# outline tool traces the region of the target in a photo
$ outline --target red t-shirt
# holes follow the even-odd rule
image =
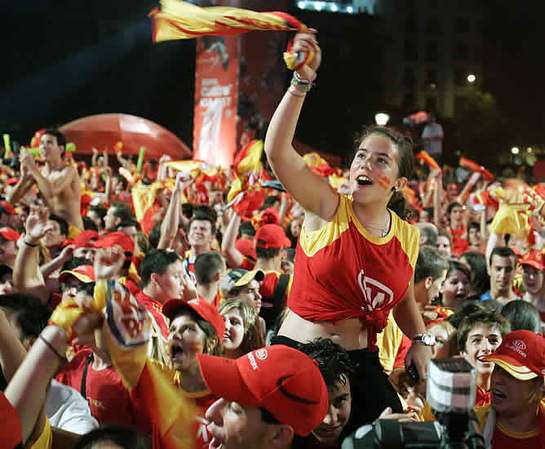
[[[377,238],[368,233],[357,219],[352,209],[352,200],[341,194],[337,212],[334,218],[321,229],[313,232],[306,232],[304,225],[301,231],[297,248],[293,284],[288,300],[288,307],[301,317],[310,321],[328,321],[337,322],[351,318],[360,318],[368,329],[368,348],[375,350],[376,333],[381,331],[386,324],[389,311],[403,299],[412,278],[418,252],[419,236],[416,228],[398,217],[394,212],[390,212],[391,218],[390,232],[383,238]]]
[[[92,414],[102,426],[106,424],[129,426],[136,428],[143,433],[148,433],[151,429],[150,424],[142,420],[135,404],[131,399],[128,392],[125,388],[119,375],[113,366],[100,370],[94,370],[92,360],[88,366],[85,385],[86,391],[86,397]],[[92,352],[88,347],[77,352],[71,361],[56,378],[60,382],[72,387],[81,392],[83,374],[87,359]]]

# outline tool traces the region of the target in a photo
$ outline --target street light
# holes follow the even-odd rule
[[[515,146],[511,148],[511,152],[514,156],[515,155],[519,154],[519,148]]]
[[[473,74],[468,74],[466,78],[469,83],[474,83],[476,80],[476,76]]]
[[[375,121],[377,125],[381,126],[385,126],[388,122],[390,118],[390,116],[386,113],[381,112],[376,114],[375,115]]]

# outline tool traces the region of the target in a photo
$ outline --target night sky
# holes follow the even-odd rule
[[[191,147],[193,111],[195,41],[176,41],[154,45],[151,40],[151,24],[146,14],[157,4],[151,0],[131,1],[124,0],[87,2],[59,0],[36,0],[26,2],[3,1],[2,71],[0,75],[0,128],[24,145],[38,128],[62,124],[83,116],[107,112],[124,112],[148,118],[168,128]],[[480,125],[487,117],[458,117],[445,125],[452,137],[446,139],[446,149],[455,150],[462,135],[470,136],[475,145],[465,143],[467,155],[483,161],[494,160],[490,153],[514,145],[545,145],[545,88],[545,28],[542,23],[545,7],[541,2],[493,0],[480,2],[486,9],[486,19],[483,91],[491,93],[496,102],[496,110],[487,128]],[[354,133],[362,124],[371,122],[373,114],[380,106],[380,52],[380,41],[365,25],[342,32],[333,21],[322,21],[316,15],[290,10],[319,31],[324,53],[324,61],[316,90],[309,99],[298,134],[301,140],[331,153],[345,154],[350,147]],[[337,47],[341,39],[345,48],[341,53]],[[362,24],[374,19],[362,17]],[[366,95],[353,95],[362,91]]]

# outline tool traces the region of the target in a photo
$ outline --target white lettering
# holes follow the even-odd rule
[[[257,362],[256,361],[252,353],[248,353],[248,358],[253,369],[253,370],[257,370],[258,368]]]

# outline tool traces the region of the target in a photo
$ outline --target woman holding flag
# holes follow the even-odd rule
[[[406,364],[415,368],[421,379],[426,379],[426,362],[431,357],[430,342],[415,303],[412,278],[418,252],[418,231],[394,213],[395,204],[404,203],[400,192],[407,184],[412,168],[412,148],[408,141],[392,129],[381,127],[368,128],[358,140],[350,171],[351,195],[342,195],[333,190],[325,180],[311,171],[291,145],[304,100],[312,86],[321,62],[321,51],[316,39],[316,30],[296,34],[291,51],[297,55],[305,55],[305,60],[296,67],[291,84],[272,118],[265,140],[265,149],[269,163],[285,188],[306,211],[297,249],[294,281],[288,301],[288,311],[276,338],[277,343],[291,344],[304,343],[319,337],[330,338],[345,348],[359,367],[356,396],[361,403],[356,418],[359,422],[373,420],[389,405],[395,413],[402,411],[397,397],[380,366],[376,349],[376,334],[384,328],[390,311],[403,332],[415,342],[407,355]]]

